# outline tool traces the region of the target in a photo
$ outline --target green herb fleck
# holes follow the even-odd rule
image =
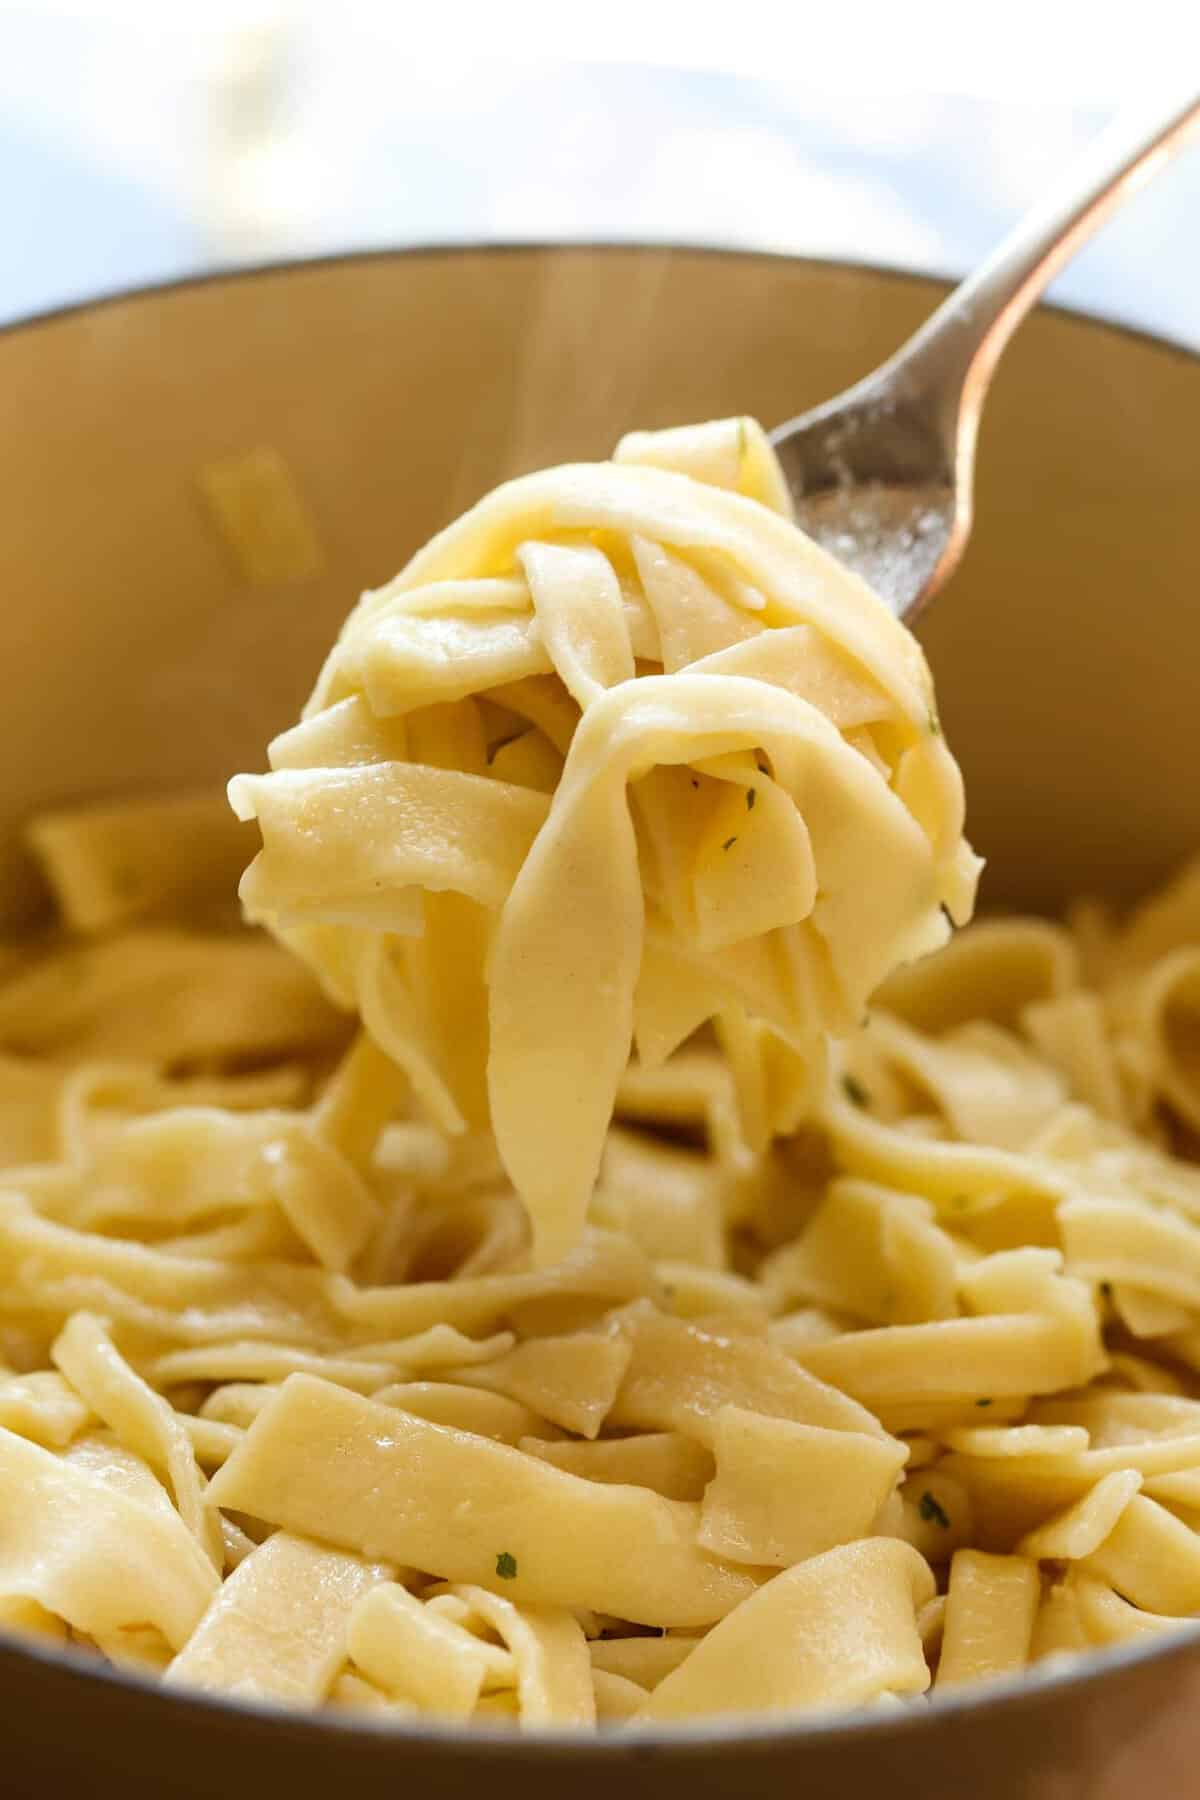
[[[497,1555],[496,1564],[496,1573],[499,1578],[509,1580],[515,1578],[518,1572],[518,1565],[514,1556],[506,1550]]]
[[[723,851],[728,851],[737,841],[736,835],[726,839],[722,845]]]
[[[982,1408],[989,1407],[994,1403],[989,1396],[984,1398],[978,1398],[975,1403],[976,1406]]]
[[[756,803],[757,791],[754,787],[746,789],[746,806],[748,811],[752,811]]]
[[[940,721],[936,713],[931,708],[928,712],[928,727],[931,734],[938,737],[941,733],[941,728]]]
[[[857,1107],[864,1109],[870,1106],[870,1096],[868,1091],[862,1083],[851,1073],[847,1073],[842,1076],[842,1087],[848,1099]]]
[[[950,1518],[932,1493],[925,1491],[921,1496],[919,1503],[919,1514],[923,1521],[936,1524],[943,1529],[948,1529],[950,1525]]]

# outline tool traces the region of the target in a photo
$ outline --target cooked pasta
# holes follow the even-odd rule
[[[913,639],[868,590],[796,530],[775,455],[752,420],[626,437],[611,463],[554,469],[504,486],[433,541],[389,586],[364,596],[328,658],[302,723],[271,745],[271,774],[236,778],[229,795],[241,819],[257,818],[265,845],[241,884],[246,911],[294,947],[406,1072],[435,1120],[451,1133],[490,1122],[504,1166],[532,1216],[534,1257],[554,1263],[576,1244],[600,1168],[618,1087],[635,1042],[641,1067],[654,1068],[711,1019],[736,1072],[744,1127],[757,1147],[801,1118],[823,1082],[827,1034],[853,1030],[880,979],[969,917],[979,865],[962,839],[962,780],[940,734],[928,672]]]
[[[273,773],[234,787],[264,835],[244,892],[281,942],[224,923],[212,903],[245,835],[202,796],[59,814],[30,828],[58,922],[0,954],[0,1627],[175,1686],[392,1722],[621,1731],[713,1716],[920,1705],[943,1690],[1177,1630],[1200,1611],[1200,980],[1200,864],[1121,922],[1091,904],[1062,923],[986,918],[921,958],[970,907],[976,866],[961,837],[961,796],[920,659],[901,630],[793,534],[765,439],[739,424],[626,440],[614,466],[534,476],[486,502],[351,617],[304,722],[272,747]]]

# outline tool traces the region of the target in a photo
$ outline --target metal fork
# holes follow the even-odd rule
[[[1200,124],[1200,96],[1194,90],[1186,99],[1132,119],[1120,118],[1095,141],[1066,179],[1016,225],[981,266],[955,289],[908,342],[876,371],[837,397],[777,428],[772,437],[795,501],[798,523],[837,558],[863,576],[899,617],[910,620],[954,571],[971,529],[975,445],[982,406],[997,363],[1015,329],[1055,275],[1120,205],[1174,156]]]

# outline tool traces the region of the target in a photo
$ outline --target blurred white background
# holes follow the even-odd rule
[[[0,320],[123,286],[249,260],[396,243],[560,237],[720,243],[961,271],[981,255],[1052,174],[1118,107],[1200,79],[1200,5],[1194,0],[1093,1],[845,0],[837,7],[805,0],[557,0],[76,0],[0,1]],[[1058,283],[1056,296],[1200,344],[1200,155],[1194,150],[1125,212]]]

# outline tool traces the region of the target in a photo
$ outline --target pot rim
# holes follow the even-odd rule
[[[872,1714],[852,1711],[713,1716],[689,1722],[623,1726],[591,1736],[570,1727],[546,1727],[518,1733],[503,1725],[378,1720],[319,1707],[297,1708],[187,1687],[165,1689],[160,1679],[109,1664],[94,1664],[79,1652],[43,1644],[0,1628],[0,1673],[10,1657],[42,1664],[52,1675],[95,1688],[123,1690],[129,1700],[188,1713],[196,1722],[238,1724],[280,1739],[318,1735],[325,1745],[339,1745],[349,1753],[384,1743],[436,1755],[492,1763],[499,1754],[515,1762],[559,1763],[597,1755],[609,1761],[683,1760],[723,1753],[798,1751],[815,1746],[828,1749],[877,1737],[918,1742],[947,1724],[977,1716],[1049,1710],[1058,1696],[1085,1687],[1100,1689],[1144,1665],[1189,1661],[1200,1642],[1200,1620],[1181,1621],[1178,1630],[1060,1660],[1052,1657],[1028,1670],[927,1697],[926,1705]]]
[[[736,261],[840,271],[907,285],[931,283],[951,290],[963,273],[850,257],[832,257],[687,239],[663,240],[610,237],[567,239],[546,238],[472,239],[370,245],[349,249],[213,265],[153,281],[123,286],[37,309],[0,322],[0,339],[131,301],[147,301],[193,289],[338,267],[410,259],[451,259],[468,255],[655,254],[697,256],[715,261]],[[1058,300],[1041,300],[1032,310],[1036,313],[1048,313],[1120,335],[1193,364],[1200,362],[1200,346],[1191,346],[1167,334],[1115,316]]]

